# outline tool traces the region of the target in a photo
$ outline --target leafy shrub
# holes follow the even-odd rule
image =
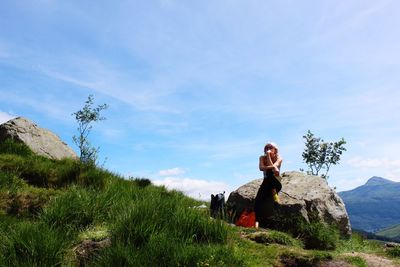
[[[142,188],[148,186],[152,184],[150,180],[146,178],[134,178],[136,179],[131,178],[129,179],[133,181],[136,186],[137,184],[137,186]]]
[[[2,238],[0,241],[0,258],[5,266],[53,266],[60,265],[63,260],[64,252],[68,244],[64,235],[60,232],[56,232],[45,225],[40,223],[25,222],[21,222],[15,224],[5,232],[2,233]]]
[[[0,153],[3,154],[14,154],[22,156],[31,156],[33,153],[30,149],[29,147],[22,143],[17,142],[10,138],[9,138],[0,143]]]
[[[339,234],[336,228],[330,226],[326,226],[326,225],[320,222],[313,222],[315,223],[304,224],[302,227],[302,232],[305,248],[311,249],[334,250],[336,247],[339,240]]]

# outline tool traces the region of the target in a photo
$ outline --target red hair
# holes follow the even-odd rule
[[[274,143],[270,142],[272,143],[267,143],[264,148],[264,154],[266,154],[268,150],[272,149],[273,148],[277,149],[278,151],[278,146]]]

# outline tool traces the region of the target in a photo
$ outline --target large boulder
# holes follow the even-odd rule
[[[298,172],[286,172],[282,174],[282,189],[279,194],[280,200],[280,205],[271,205],[265,208],[274,210],[271,214],[276,214],[284,215],[285,218],[302,218],[308,222],[317,220],[327,224],[337,226],[341,233],[346,236],[351,235],[351,228],[348,215],[342,200],[336,192],[329,187],[326,180],[318,176],[313,176]],[[254,203],[257,192],[263,180],[264,179],[256,179],[240,187],[231,193],[227,201],[227,206],[231,213],[238,215],[242,213],[244,209],[251,210],[254,208]],[[271,216],[271,222],[278,218],[272,218],[274,215]]]
[[[8,121],[0,125],[0,142],[2,142],[9,138],[13,139],[15,141],[23,143],[29,147],[34,153],[52,159],[60,159],[67,158],[78,159],[76,153],[64,142],[56,135],[48,130],[39,127],[34,123],[23,117],[18,117]]]

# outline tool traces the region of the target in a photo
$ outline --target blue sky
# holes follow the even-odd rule
[[[304,146],[303,135],[309,130],[328,141],[337,141],[343,136],[348,143],[341,164],[331,168],[329,184],[340,192],[361,185],[374,174],[400,182],[400,111],[400,48],[400,1],[175,1],[171,0],[149,1],[66,1],[48,0],[26,1],[3,0],[0,4],[0,123],[17,116],[23,116],[56,133],[76,150],[72,142],[77,126],[71,114],[80,109],[89,94],[93,94],[97,104],[107,103],[110,107],[103,115],[108,119],[95,125],[90,139],[100,148],[101,161],[106,157],[105,167],[126,176],[151,178],[155,183],[182,190],[191,196],[209,199],[209,193],[228,192],[262,175],[258,170],[258,159],[267,140],[278,143],[284,160],[282,171],[306,169],[301,156]]]

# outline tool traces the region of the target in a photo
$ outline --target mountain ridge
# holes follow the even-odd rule
[[[390,226],[400,223],[400,183],[377,176],[373,176],[363,185],[351,190],[339,192],[339,195],[344,202],[349,216],[352,227],[370,232],[375,232]]]
[[[397,182],[381,177],[375,176],[374,176],[369,179],[368,180],[365,184],[365,185],[369,186],[382,185],[389,184],[393,184]]]

